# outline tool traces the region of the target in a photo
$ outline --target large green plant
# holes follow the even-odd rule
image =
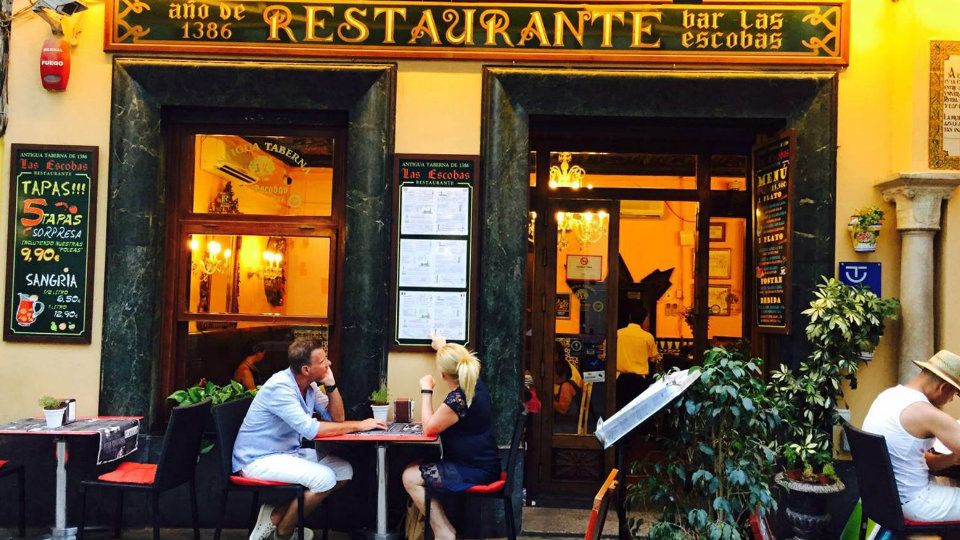
[[[856,388],[861,351],[874,349],[882,333],[885,319],[896,318],[900,303],[895,299],[882,299],[865,287],[851,287],[834,278],[824,279],[815,292],[809,308],[802,312],[810,318],[805,333],[813,348],[812,353],[799,366],[796,372],[782,365],[770,374],[770,387],[782,419],[782,452],[790,477],[796,480],[823,481],[823,476],[833,476],[831,447],[832,427],[840,421],[835,406],[838,399],[842,399],[842,383],[847,380],[852,388]]]
[[[173,392],[167,399],[175,401],[180,406],[195,404],[209,398],[214,406],[227,402],[256,395],[256,390],[247,390],[240,383],[232,380],[224,386],[217,385],[202,378],[197,385]]]
[[[663,509],[660,520],[650,525],[649,536],[654,539],[681,538],[711,540],[736,540],[750,537],[743,518],[751,511],[767,512],[777,508],[769,484],[775,464],[772,443],[779,416],[769,401],[759,368],[760,359],[749,359],[745,349],[728,349],[714,348],[705,353],[702,366],[690,368],[699,372],[699,379],[669,407],[659,443],[666,459],[644,467],[650,473],[644,480],[628,488],[628,501],[632,504],[643,502]],[[638,535],[639,522],[632,522],[634,536]]]

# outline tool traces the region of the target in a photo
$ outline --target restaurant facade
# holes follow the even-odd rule
[[[65,90],[47,91],[40,72],[63,67],[47,23],[22,0],[12,4],[0,176],[9,180],[1,195],[5,316],[0,353],[0,422],[38,415],[37,398],[46,394],[76,399],[78,415],[142,415],[144,433],[161,435],[170,407],[166,395],[203,379],[225,384],[243,361],[261,350],[260,376],[283,367],[286,343],[301,335],[326,342],[351,419],[369,416],[367,396],[385,382],[394,397],[416,397],[419,377],[434,370],[428,335],[434,331],[477,350],[494,400],[498,442],[506,445],[527,371],[545,407],[528,422],[524,477],[529,499],[594,492],[614,462],[591,434],[617,407],[617,329],[644,319],[668,365],[684,367],[706,346],[747,340],[764,359],[795,365],[807,350],[802,312],[821,277],[838,275],[838,263],[869,273],[884,294],[904,301],[903,320],[892,324],[847,401],[856,424],[877,392],[907,375],[903,366],[940,348],[960,349],[960,288],[946,277],[960,270],[960,215],[950,194],[960,179],[960,16],[950,0],[651,3],[291,2],[277,3],[116,0],[62,17],[69,79]],[[847,229],[851,213],[874,204],[887,213],[875,252],[856,252]],[[575,411],[554,411],[549,399],[568,378],[577,383]]]

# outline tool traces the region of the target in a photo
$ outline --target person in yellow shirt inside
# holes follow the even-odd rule
[[[659,355],[654,336],[641,326],[647,315],[645,309],[641,308],[636,311],[631,310],[628,315],[629,322],[627,326],[617,330],[617,371],[616,394],[617,409],[620,409],[645,390],[651,383],[651,363],[659,362]]]

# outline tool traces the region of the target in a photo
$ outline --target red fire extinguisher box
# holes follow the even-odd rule
[[[70,73],[70,56],[69,45],[66,40],[58,37],[52,37],[45,40],[42,47],[40,58],[40,77],[44,89],[54,91],[62,91],[66,89]]]

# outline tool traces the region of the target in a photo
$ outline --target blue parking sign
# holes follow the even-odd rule
[[[881,296],[881,263],[875,262],[863,263],[865,262],[839,262],[839,280],[847,285],[854,286],[858,285],[865,286],[878,296]]]

